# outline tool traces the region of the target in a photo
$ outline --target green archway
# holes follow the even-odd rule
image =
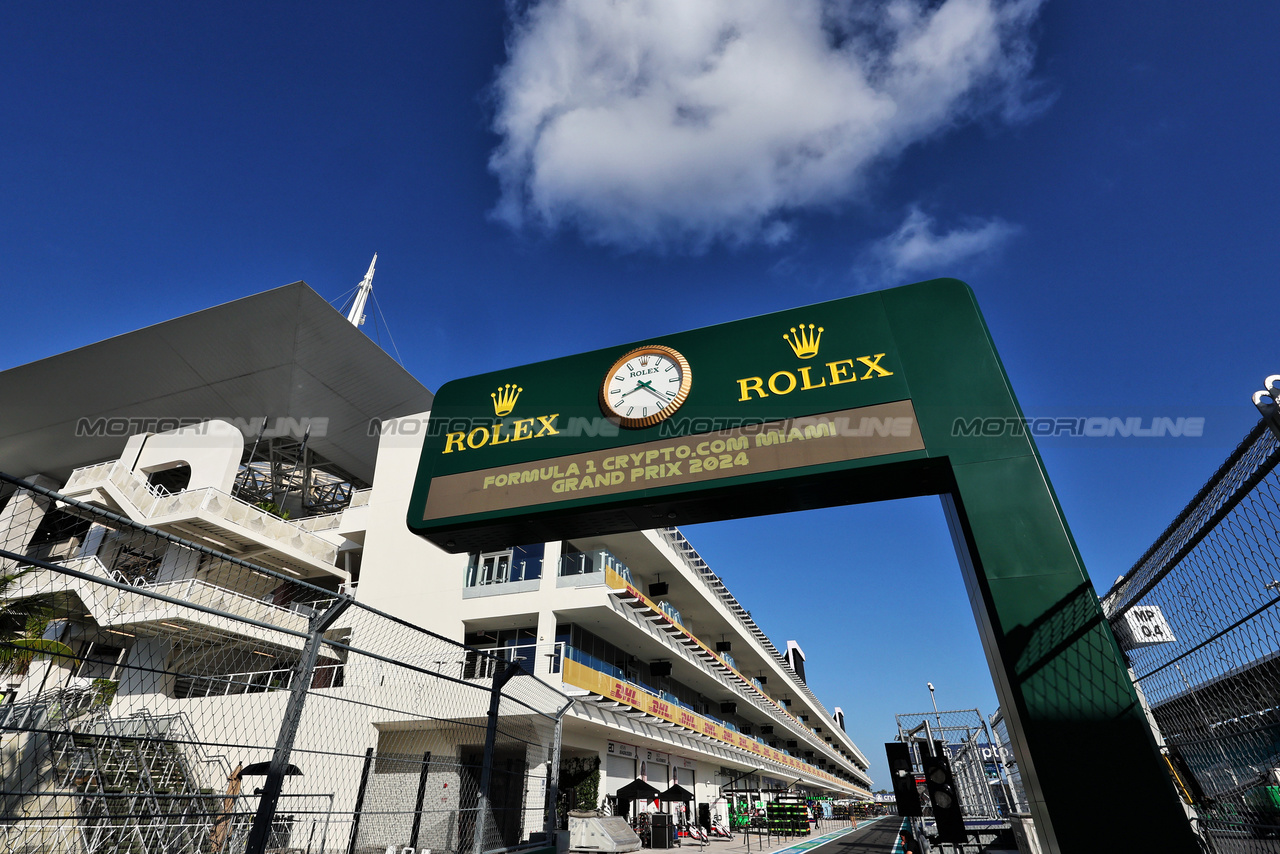
[[[962,281],[940,279],[661,337],[649,343],[669,347],[686,360],[691,382],[682,406],[655,425],[630,429],[603,418],[601,397],[616,361],[639,345],[624,345],[448,382],[436,397],[408,517],[409,527],[452,553],[507,545],[928,494],[941,498],[1039,832],[1051,851],[1198,850],[1128,676],[1126,664],[1105,619],[972,292]],[[658,400],[634,369],[639,399]],[[608,337],[607,319],[584,337]]]

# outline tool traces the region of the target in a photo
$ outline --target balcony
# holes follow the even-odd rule
[[[706,715],[699,715],[681,704],[673,703],[659,692],[638,682],[627,680],[621,670],[567,645],[563,645],[561,662],[563,684],[598,697],[600,704],[629,709],[628,713],[653,718],[658,724],[679,727],[720,745],[726,745],[748,754],[743,761],[771,763],[788,771],[804,775],[834,788],[850,790],[851,786],[817,767],[785,752],[769,747],[758,738],[740,733],[731,725]]]
[[[606,549],[598,549],[588,552],[574,552],[561,555],[557,580],[557,587],[595,586],[605,584],[605,573],[610,570],[631,583],[632,577],[629,569],[615,556]]]
[[[538,674],[537,661],[539,647],[543,649],[543,655],[551,659],[547,673],[560,673],[560,660],[563,644],[539,644],[533,641],[511,645],[478,649],[467,649],[462,668],[462,677],[468,679],[489,679],[495,675],[500,663],[519,663],[529,674]]]
[[[246,594],[218,586],[200,579],[186,579],[140,585],[140,589],[220,611],[227,614],[277,626],[291,631],[308,632],[311,616],[326,606],[324,602],[295,603],[289,606],[280,606]]]
[[[463,599],[534,591],[540,588],[544,561],[543,544],[519,546],[504,550],[473,555],[468,564],[463,593]]]
[[[345,573],[335,567],[338,547],[307,529],[321,530],[328,519],[338,514],[290,522],[211,487],[171,493],[153,486],[118,461],[113,461],[74,470],[63,492],[70,497],[119,508],[132,519],[187,539],[201,540],[212,548],[237,556],[251,556],[254,561],[301,577],[324,573],[345,578]]]
[[[317,602],[281,606],[196,578],[155,583],[131,581],[120,573],[108,570],[97,556],[64,560],[61,565],[81,573],[128,585],[124,588],[113,587],[73,575],[43,569],[24,575],[6,591],[6,596],[16,600],[31,596],[67,593],[74,595],[100,627],[118,630],[147,626],[147,633],[187,638],[202,637],[223,637],[234,634],[280,645],[302,648],[302,639],[292,634],[284,634],[187,607],[183,603],[189,603],[297,633],[306,633],[313,610],[325,603]],[[170,603],[152,595],[159,594],[179,601]]]
[[[825,751],[828,746],[805,725],[764,691],[758,680],[748,678],[736,669],[734,660],[728,652],[715,652],[692,633],[681,621],[679,613],[667,602],[655,603],[636,589],[632,583],[611,570],[606,570],[605,579],[612,595],[638,612],[677,645],[683,648],[691,659],[700,663],[718,677],[726,687],[737,692],[774,721]]]

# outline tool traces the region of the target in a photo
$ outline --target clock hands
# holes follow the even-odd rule
[[[639,380],[635,388],[620,394],[614,405],[621,404],[623,400],[629,396],[639,391],[643,390],[647,391],[659,400],[664,407],[672,402],[672,398],[667,396],[653,388],[650,380]]]
[[[671,398],[656,390],[650,385],[651,381],[642,381],[639,386],[642,387],[658,398],[664,405],[671,402]]]
[[[621,394],[619,398],[619,401],[647,386],[647,383],[639,380],[636,387],[629,391]]]

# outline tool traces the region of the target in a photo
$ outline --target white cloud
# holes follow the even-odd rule
[[[982,114],[1021,117],[1033,51],[1029,31],[1041,0],[885,0],[866,3],[831,0],[543,0],[514,8],[507,60],[494,81],[495,129],[503,139],[489,161],[502,189],[494,216],[516,228],[574,226],[589,240],[626,247],[701,248],[714,241],[778,243],[791,237],[791,213],[854,198],[872,167],[883,165],[909,145]]]
[[[942,233],[937,232],[934,218],[913,206],[901,225],[892,233],[873,244],[866,254],[862,273],[880,278],[883,284],[913,277],[954,274],[960,267],[1001,246],[1018,231],[1018,227],[998,219],[974,222]]]

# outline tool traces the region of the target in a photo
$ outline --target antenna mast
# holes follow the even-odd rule
[[[347,316],[348,321],[357,327],[363,325],[365,321],[364,311],[368,298],[372,291],[372,285],[377,257],[375,253],[367,272],[360,285],[351,308]]]

